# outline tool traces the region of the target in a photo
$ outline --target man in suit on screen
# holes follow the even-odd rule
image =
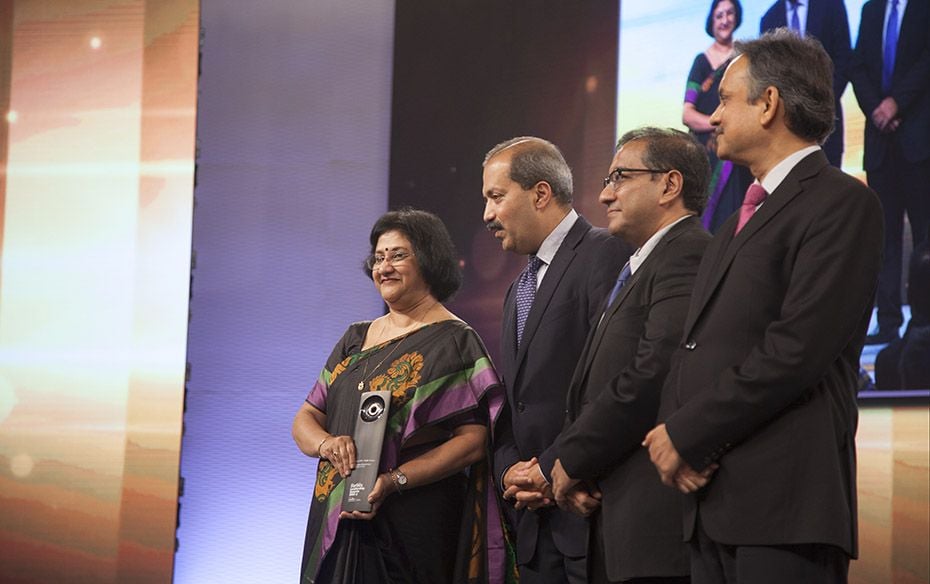
[[[688,549],[681,535],[681,495],[663,486],[641,444],[642,437],[655,425],[663,386],[672,354],[679,344],[697,269],[711,236],[698,220],[705,204],[710,171],[706,150],[688,134],[672,129],[643,128],[626,133],[620,140],[599,200],[606,205],[610,232],[636,248],[603,306],[603,316],[589,336],[569,388],[567,424],[556,443],[558,460],[541,457],[540,466],[551,469],[554,494],[560,506],[592,517],[589,543],[589,580],[595,583],[687,583],[690,570]]]
[[[859,33],[850,74],[857,100],[865,116],[864,155],[863,164],[869,185],[880,195],[885,217],[885,252],[877,296],[878,329],[867,338],[867,343],[887,343],[898,338],[898,330],[902,323],[903,220],[906,212],[910,224],[915,248],[926,238],[930,224],[930,4],[925,0],[872,0],[863,6]]]
[[[858,553],[855,450],[857,375],[880,263],[882,234],[881,209],[875,192],[829,164],[819,144],[833,127],[833,100],[830,59],[818,41],[780,29],[749,42],[735,44],[738,56],[729,66],[720,85],[721,104],[710,119],[716,128],[719,156],[749,167],[757,181],[748,190],[741,210],[728,221],[710,243],[698,273],[680,347],[673,358],[658,424],[643,441],[664,483],[690,493],[685,500],[685,535],[690,542],[694,583],[846,582],[849,559]],[[718,468],[703,489],[688,478],[717,464]]]
[[[536,137],[517,137],[493,147],[485,157],[483,177],[484,221],[504,250],[528,257],[526,267],[509,289],[504,303],[500,369],[506,385],[509,411],[502,415],[494,444],[495,472],[508,499],[520,489],[549,490],[549,478],[541,473],[537,458],[550,448],[563,423],[567,386],[591,325],[629,252],[603,229],[594,228],[572,208],[572,174],[557,146]],[[585,583],[586,520],[553,506],[551,497],[528,505],[517,502],[516,548],[521,583]]]
[[[819,40],[830,57],[834,65],[833,78],[835,117],[835,128],[823,145],[823,149],[831,164],[837,167],[841,167],[844,148],[844,123],[843,112],[840,101],[848,81],[847,71],[852,54],[848,19],[844,0],[776,0],[762,18],[760,24],[760,34],[782,27],[787,27],[802,36],[812,36]]]

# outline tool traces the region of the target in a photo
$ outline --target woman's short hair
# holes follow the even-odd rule
[[[373,271],[367,268],[367,262],[373,258],[378,240],[382,235],[390,231],[399,231],[409,240],[420,272],[432,294],[438,301],[443,302],[451,297],[462,285],[462,274],[454,244],[445,224],[435,215],[426,211],[410,208],[404,208],[399,210],[387,212],[378,219],[372,228],[370,236],[370,252],[365,265],[366,274],[373,279]]]
[[[714,38],[713,29],[713,15],[719,3],[724,0],[712,0],[710,10],[707,17],[705,28],[706,33],[711,37]],[[734,31],[740,27],[742,20],[742,8],[739,0],[728,0],[734,5],[735,17]]]

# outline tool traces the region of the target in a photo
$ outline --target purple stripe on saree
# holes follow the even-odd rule
[[[492,367],[488,366],[466,381],[429,396],[421,402],[413,405],[405,427],[403,431],[403,436],[408,436],[421,427],[451,416],[465,410],[475,407],[484,396],[488,389],[500,383],[497,375]]]
[[[497,495],[491,480],[486,491],[487,499],[487,517],[488,527],[486,531],[487,560],[489,584],[503,584],[506,578],[505,573],[507,565],[507,557],[502,526],[500,522],[501,515]]]
[[[702,223],[705,228],[710,230],[715,212],[720,200],[723,191],[728,181],[733,168],[733,163],[729,161],[720,161],[720,168],[717,181],[714,185],[714,190],[708,202],[702,218]]]
[[[305,401],[322,412],[326,413],[326,398],[328,389],[326,385],[322,380],[318,380],[311,389],[307,396]]]

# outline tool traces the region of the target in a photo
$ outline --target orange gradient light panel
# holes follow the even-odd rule
[[[0,248],[0,557],[5,579],[24,582],[165,582],[171,579],[176,508],[189,275],[196,90],[198,3],[190,0],[111,2],[82,0],[67,2],[18,0],[0,18],[8,43],[0,55],[6,75],[0,88],[7,112],[3,131],[2,244]]]

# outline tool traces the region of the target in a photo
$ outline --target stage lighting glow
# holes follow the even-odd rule
[[[592,75],[592,76],[587,77],[585,84],[585,89],[588,94],[592,94],[596,92],[599,84],[599,80],[597,76]]]
[[[18,478],[24,478],[30,475],[34,467],[34,460],[27,454],[22,453],[17,455],[12,458],[10,464],[13,475]]]

